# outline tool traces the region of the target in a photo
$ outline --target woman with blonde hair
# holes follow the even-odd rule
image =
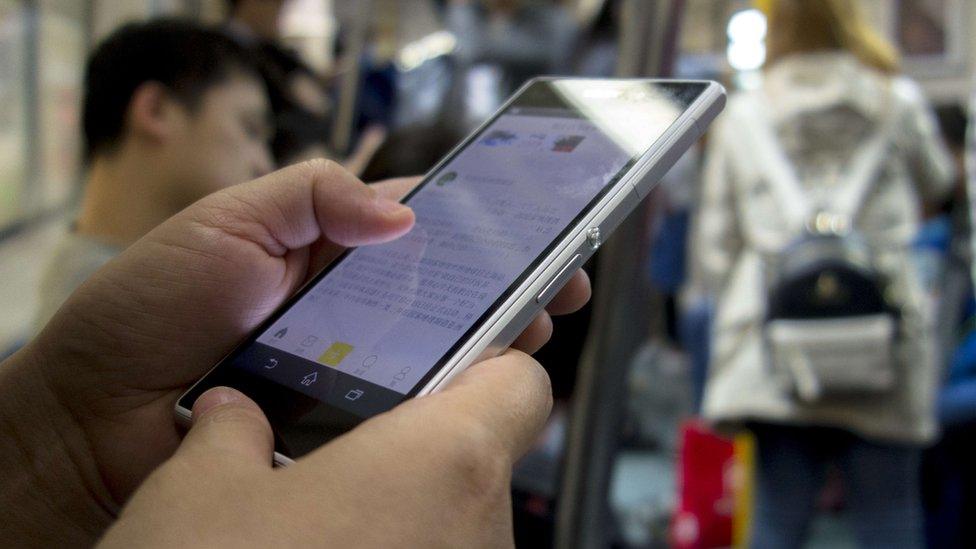
[[[898,74],[898,58],[893,48],[872,31],[853,0],[767,0],[756,3],[768,17],[767,60],[760,89],[735,93],[710,142],[692,252],[716,304],[711,362],[702,411],[721,430],[748,428],[758,443],[753,535],[754,547],[801,547],[829,467],[839,468],[845,487],[845,504],[860,545],[872,547],[917,547],[923,544],[923,527],[917,472],[920,449],[935,436],[934,396],[937,374],[923,313],[923,291],[911,265],[907,249],[919,225],[921,201],[940,199],[949,189],[953,168],[936,131],[933,115],[916,85]]]

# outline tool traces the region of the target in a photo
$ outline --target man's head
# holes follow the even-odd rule
[[[269,147],[271,133],[268,100],[263,81],[243,48],[221,34],[186,21],[168,19],[124,26],[99,45],[89,59],[86,74],[83,120],[86,157],[89,163],[126,156],[144,164],[158,179],[166,182],[167,187],[160,190],[175,203],[189,202],[220,188],[251,179],[272,169]]]
[[[279,36],[279,20],[286,0],[228,0],[228,13],[230,18],[244,25],[258,37],[264,40],[275,41]]]

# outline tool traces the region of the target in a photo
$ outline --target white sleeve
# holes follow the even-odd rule
[[[911,177],[919,194],[925,200],[935,202],[945,199],[951,191],[956,172],[953,162],[939,131],[937,120],[932,109],[918,85],[906,78],[897,78],[894,83],[896,96],[906,103],[905,127],[902,136]]]
[[[715,296],[720,292],[742,247],[742,241],[736,207],[734,175],[729,156],[727,117],[721,117],[715,124],[706,154],[699,207],[695,213],[691,246],[691,258],[705,288]]]

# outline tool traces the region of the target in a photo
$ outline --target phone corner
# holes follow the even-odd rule
[[[273,465],[279,467],[285,467],[290,466],[294,464],[294,460],[287,456],[276,451],[273,455]]]
[[[174,406],[174,416],[178,425],[188,428],[192,425],[192,411],[182,406],[178,401]]]
[[[717,81],[713,80],[707,80],[709,87],[712,91],[712,92],[724,97],[728,94],[726,87],[721,83]]]

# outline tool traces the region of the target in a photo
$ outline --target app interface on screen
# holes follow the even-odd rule
[[[333,369],[401,394],[409,392],[621,170],[637,152],[643,152],[677,117],[679,110],[671,104],[645,112],[638,129],[620,129],[625,123],[615,123],[617,134],[606,127],[610,122],[584,117],[566,108],[510,108],[437,173],[407,202],[416,213],[416,226],[397,241],[355,249],[257,339],[258,343],[313,362],[316,368]],[[319,374],[313,369],[301,379],[298,389],[312,393]]]

